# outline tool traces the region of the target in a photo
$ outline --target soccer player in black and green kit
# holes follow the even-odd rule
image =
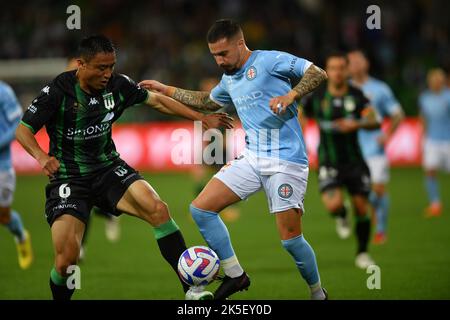
[[[371,222],[368,212],[368,196],[371,189],[370,174],[361,152],[357,136],[358,128],[373,129],[380,127],[378,118],[369,101],[360,90],[348,83],[348,64],[347,57],[340,53],[335,53],[328,56],[326,60],[326,71],[328,75],[328,81],[303,101],[303,120],[307,117],[316,119],[320,130],[320,140],[318,152],[319,160],[319,186],[323,202],[328,211],[338,220],[348,224],[346,209],[344,203],[343,186],[350,194],[355,213],[356,223],[356,235],[358,246],[355,263],[357,267],[364,269],[375,263],[368,253],[368,246]]]
[[[111,135],[112,123],[117,120],[126,109],[136,104],[144,103],[161,112],[180,116],[193,120],[201,120],[204,128],[223,126],[231,127],[229,118],[224,114],[203,114],[192,110],[172,99],[141,88],[125,75],[113,73],[116,60],[115,48],[109,39],[103,36],[92,36],[82,40],[79,47],[77,70],[62,73],[46,86],[28,108],[16,132],[17,140],[38,162],[50,180],[46,188],[46,217],[51,229],[55,255],[55,263],[50,275],[50,286],[54,300],[70,300],[74,290],[66,285],[68,267],[77,263],[86,222],[92,207],[96,206],[115,215],[124,213],[143,219],[152,225],[162,255],[177,273],[177,260],[186,247],[183,237],[175,222],[170,216],[166,203],[162,201],[154,189],[145,181],[141,175],[121,159],[115,148]],[[34,136],[44,125],[50,138],[49,154],[45,153],[39,146]],[[187,299],[210,299],[213,295],[206,291],[194,292],[186,285],[182,283]]]

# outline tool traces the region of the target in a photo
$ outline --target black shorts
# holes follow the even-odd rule
[[[321,165],[318,172],[319,184],[319,189],[321,193],[331,189],[345,187],[349,193],[353,195],[358,194],[365,196],[368,196],[371,190],[370,172],[365,162],[360,164],[341,166],[331,166]]]
[[[96,206],[105,211],[116,216],[122,214],[116,209],[117,204],[130,185],[134,182],[143,178],[139,173],[122,160],[110,166],[95,174],[88,176],[50,182],[46,187],[46,219],[50,226],[60,216],[64,214],[70,214],[87,224],[92,207]]]

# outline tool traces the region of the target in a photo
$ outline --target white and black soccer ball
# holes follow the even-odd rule
[[[220,261],[216,253],[210,248],[203,246],[194,246],[185,250],[181,255],[178,262],[178,271],[183,281],[190,286],[201,286],[206,285],[213,281],[219,271],[220,265]]]

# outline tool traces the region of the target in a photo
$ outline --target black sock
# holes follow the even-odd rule
[[[356,216],[356,233],[358,244],[358,250],[357,252],[358,254],[362,252],[367,252],[367,250],[370,234],[371,223],[370,219],[368,215],[364,216]]]
[[[157,240],[158,245],[161,253],[164,258],[171,266],[176,273],[183,287],[184,292],[188,291],[190,287],[183,281],[178,273],[178,261],[180,256],[186,249],[186,245],[183,237],[179,229],[176,231],[158,239]]]
[[[339,218],[345,218],[347,215],[347,210],[345,206],[343,206],[341,207],[335,211],[330,213],[333,218],[341,217]]]
[[[73,294],[75,289],[69,289],[66,284],[62,285],[58,285],[53,282],[51,278],[50,279],[50,287],[52,292],[53,300],[58,301],[66,301],[70,300]]]

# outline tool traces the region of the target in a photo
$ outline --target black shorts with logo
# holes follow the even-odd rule
[[[50,227],[58,217],[64,214],[69,214],[74,216],[85,223],[87,223],[92,207],[96,206],[107,212],[117,216],[122,213],[115,208],[117,204],[130,185],[134,182],[143,178],[139,173],[122,160],[121,160],[112,165],[91,176],[80,177],[64,180],[51,181],[46,187],[46,217]]]
[[[353,195],[358,194],[365,196],[368,196],[371,190],[371,186],[370,173],[369,169],[365,163],[358,164],[335,166],[323,165],[319,166],[318,176],[319,180],[319,189],[321,193],[334,188],[345,187],[349,193]]]

